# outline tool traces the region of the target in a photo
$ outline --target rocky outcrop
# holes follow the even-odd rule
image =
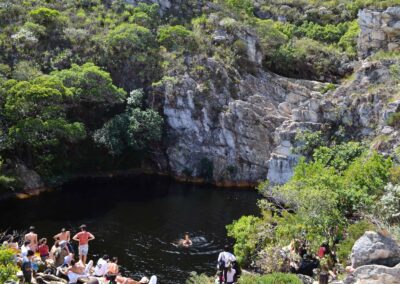
[[[400,263],[400,248],[396,242],[391,238],[377,233],[372,231],[367,231],[361,238],[357,240],[352,249],[351,258],[352,267],[355,268],[365,265],[372,264],[376,264],[388,266],[392,267]]]
[[[44,184],[41,178],[38,173],[32,170],[27,168],[24,164],[18,162],[15,166],[14,171],[18,180],[19,180],[22,185],[22,187],[25,192],[31,192],[37,190],[43,189],[44,188]]]
[[[378,265],[366,265],[358,268],[350,275],[344,280],[344,284],[400,284],[400,264],[392,268],[384,266]]]
[[[297,131],[308,128],[318,128],[317,122],[319,118],[317,101],[321,99],[321,84],[316,82],[306,82],[286,79],[267,72],[260,71],[256,75],[232,73],[217,61],[207,58],[201,63],[211,74],[207,80],[187,74],[179,78],[179,82],[164,81],[162,106],[168,128],[168,142],[166,152],[170,169],[176,176],[202,177],[223,185],[227,180],[229,185],[252,184],[267,177],[274,183],[285,182],[291,176],[293,167],[297,161],[297,156],[291,154],[292,142]]]
[[[368,56],[381,50],[388,51],[400,51],[400,7],[391,7],[383,11],[373,11],[366,9],[360,11],[358,15],[361,32],[358,41],[359,58],[365,58]]]

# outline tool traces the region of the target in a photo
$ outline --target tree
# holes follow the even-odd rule
[[[93,136],[95,142],[106,147],[111,155],[121,155],[125,149],[130,148],[134,150],[144,149],[149,146],[150,143],[158,141],[161,139],[163,118],[155,111],[151,109],[142,109],[144,90],[139,89],[131,92],[130,96],[127,101],[127,106],[125,112],[122,114],[117,115],[105,123],[101,129],[96,130]]]
[[[157,37],[157,41],[162,45],[167,48],[167,50],[171,51],[186,50],[192,50],[195,48],[195,44],[193,32],[187,29],[181,25],[169,26],[171,25],[167,25],[159,27]]]
[[[150,81],[152,78],[157,77],[158,72],[155,36],[149,29],[136,24],[123,23],[110,31],[106,36],[107,54],[103,59],[105,64],[116,82],[127,90],[142,86],[144,82]]]

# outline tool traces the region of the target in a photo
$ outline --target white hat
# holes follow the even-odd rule
[[[149,279],[146,277],[142,277],[140,281],[138,282],[141,283],[149,283]]]

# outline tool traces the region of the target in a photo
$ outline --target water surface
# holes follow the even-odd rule
[[[88,224],[88,230],[94,234],[97,239],[90,243],[89,258],[96,259],[104,253],[118,257],[123,273],[136,279],[156,273],[161,283],[184,283],[191,271],[205,272],[211,275],[215,273],[216,259],[220,250],[227,241],[225,226],[245,214],[257,214],[256,200],[258,196],[255,191],[239,189],[222,189],[209,186],[199,186],[177,183],[167,178],[148,176],[140,176],[135,178],[87,179],[68,183],[59,191],[44,194],[30,199],[6,201],[0,203],[0,230],[11,229],[22,230],[32,225],[36,226],[39,237],[50,238],[64,226],[75,234],[79,225],[83,223]],[[194,245],[189,249],[180,249],[172,244],[186,231],[190,232]]]

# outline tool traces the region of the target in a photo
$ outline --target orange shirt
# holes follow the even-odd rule
[[[86,245],[88,244],[89,236],[90,238],[90,233],[85,231],[81,232],[80,231],[77,235],[77,237],[79,241],[79,245]]]

